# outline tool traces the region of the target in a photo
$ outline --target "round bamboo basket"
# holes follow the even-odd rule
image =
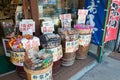
[[[53,62],[51,65],[44,69],[38,70],[33,70],[27,69],[24,65],[24,69],[27,75],[27,79],[30,80],[53,80],[52,75],[52,70]]]

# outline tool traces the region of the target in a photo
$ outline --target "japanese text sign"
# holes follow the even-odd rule
[[[42,33],[46,34],[47,33],[52,33],[54,30],[54,24],[50,21],[44,21],[42,24],[42,25],[41,29]]]
[[[33,35],[33,32],[35,32],[35,22],[33,20],[29,19],[25,19],[21,21],[19,27],[20,32],[21,31],[23,35],[28,34]]]

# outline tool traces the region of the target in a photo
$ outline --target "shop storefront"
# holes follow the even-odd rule
[[[15,4],[16,8],[14,16],[15,18],[13,19],[14,25],[12,25],[12,21],[8,22],[10,21],[1,20],[1,25],[0,26],[4,33],[4,35],[1,34],[1,41],[4,47],[3,47],[5,51],[5,55],[3,52],[4,57],[0,56],[1,57],[8,60],[11,64],[11,69],[1,73],[0,74],[15,70],[16,67],[16,73],[12,73],[11,75],[13,75],[17,73],[16,77],[14,77],[14,80],[18,80],[16,78],[19,78],[31,80],[41,80],[43,79],[48,80],[46,79],[55,80],[66,80],[70,79],[72,80],[74,75],[78,73],[80,71],[85,72],[80,74],[81,76],[89,69],[84,68],[89,65],[93,62],[98,63],[102,62],[102,58],[104,53],[104,49],[106,46],[108,41],[116,39],[116,36],[112,39],[109,38],[110,35],[108,35],[109,29],[107,26],[110,26],[110,28],[113,28],[112,21],[111,16],[113,16],[113,11],[112,7],[117,6],[115,5],[120,5],[119,1],[112,0],[114,1],[108,0],[22,0],[22,4],[18,5],[19,4]],[[8,31],[10,32],[6,33],[5,33],[7,29],[4,29],[3,28],[3,27],[7,28],[9,27]],[[117,25],[118,23],[116,21],[116,25],[114,29],[117,31]],[[119,8],[115,10],[113,10],[118,12],[118,14],[120,10]],[[118,20],[118,15],[116,15],[116,20]],[[111,8],[110,4],[114,4]],[[91,65],[90,69],[95,65]],[[3,65],[7,67],[9,66],[7,65]],[[2,23],[7,23],[5,24],[2,25]],[[13,3],[17,3],[15,2],[13,0]],[[5,64],[3,63],[0,62],[1,64]],[[79,78],[78,76],[76,79]],[[1,66],[0,69],[2,69]],[[85,71],[82,70],[85,69]],[[5,78],[4,75],[3,78]]]

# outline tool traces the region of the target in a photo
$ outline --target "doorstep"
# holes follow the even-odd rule
[[[53,80],[76,80],[83,76],[84,74],[90,70],[95,66],[98,64],[96,60],[89,56],[88,55],[87,59],[81,60],[75,60],[75,62],[72,66],[66,67],[61,66],[58,72],[53,75]],[[0,77],[0,80],[20,80],[22,79],[18,77],[16,72],[14,72],[9,74],[8,74],[4,76]]]

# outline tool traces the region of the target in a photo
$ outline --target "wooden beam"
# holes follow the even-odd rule
[[[39,19],[38,6],[38,0],[30,0],[31,13],[31,16],[32,18],[35,22],[35,34],[36,36],[40,36],[40,23]]]

